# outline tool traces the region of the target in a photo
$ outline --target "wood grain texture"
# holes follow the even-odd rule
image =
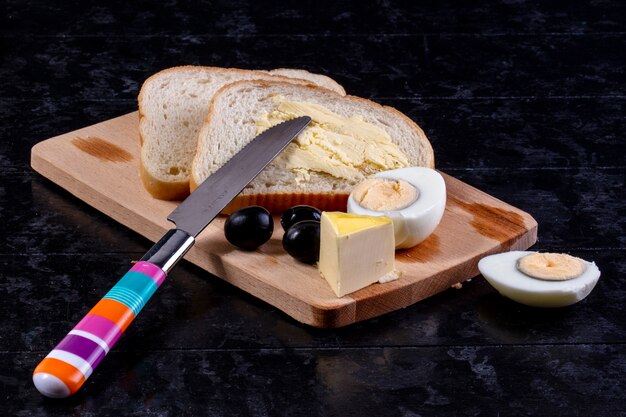
[[[530,215],[482,192],[450,176],[443,174],[448,188],[448,203],[441,224],[429,239],[417,247],[397,252],[396,267],[404,274],[401,279],[382,285],[376,284],[344,297],[337,298],[315,267],[298,263],[282,250],[282,230],[277,221],[273,238],[255,252],[240,252],[223,238],[223,218],[215,219],[198,238],[196,244],[184,258],[232,284],[280,309],[297,320],[316,327],[341,327],[405,307],[477,275],[477,263],[485,255],[501,251],[525,249],[536,243],[537,223]],[[155,200],[141,186],[138,170],[140,148],[137,127],[137,113],[132,113],[46,140],[32,147],[31,164],[35,170],[110,217],[153,241],[158,240],[171,225],[165,218],[176,206],[175,202]],[[98,138],[98,153],[84,151],[86,138]],[[107,149],[113,149],[118,156],[101,154]],[[130,155],[119,158],[119,150],[124,150]]]

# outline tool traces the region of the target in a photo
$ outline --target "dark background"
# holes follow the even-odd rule
[[[626,416],[626,297],[625,112],[626,10],[623,2],[537,1],[471,2],[354,2],[160,1],[56,2],[40,1],[2,1],[0,17],[0,266],[0,396],[3,415],[95,416],[100,415],[334,415],[339,416],[516,415]],[[319,330],[301,325],[274,308],[188,264],[181,263],[78,395],[65,400],[49,400],[36,393],[29,376],[39,361],[151,244],[88,206],[29,169],[29,148],[43,139],[136,110],[136,98],[143,80],[158,70],[183,63],[248,68],[295,67],[328,74],[351,93],[399,108],[424,128],[435,149],[438,168],[532,214],[539,223],[538,251],[563,251],[598,263],[603,275],[588,299],[571,307],[553,310],[530,309],[502,298],[481,278],[400,311],[340,330]]]

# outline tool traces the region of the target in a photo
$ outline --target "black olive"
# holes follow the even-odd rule
[[[313,264],[319,260],[320,242],[320,222],[313,220],[303,220],[291,226],[285,234],[282,241],[283,247],[290,255],[299,261],[304,263]]]
[[[272,235],[274,225],[272,217],[268,211],[264,208],[259,206],[250,206],[238,210],[229,216],[224,225],[225,238],[233,245],[245,250],[253,250],[269,240]]]
[[[301,221],[308,220],[314,220],[319,222],[321,218],[321,211],[314,207],[309,206],[305,205],[300,205],[289,208],[281,215],[281,224],[284,230],[288,231],[291,226]]]

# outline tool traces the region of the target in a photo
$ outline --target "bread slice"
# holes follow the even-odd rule
[[[213,94],[226,84],[236,81],[254,79],[279,80],[296,84],[307,85],[315,82],[344,94],[343,88],[327,77],[309,73],[303,70],[287,70],[274,74],[270,72],[197,66],[184,66],[170,68],[153,75],[144,82],[139,95],[139,130],[142,147],[141,151],[140,176],[145,188],[156,198],[170,200],[184,199],[189,193],[189,183],[190,165],[195,152],[198,134],[203,123]]]
[[[257,134],[256,122],[262,115],[275,110],[277,105],[272,98],[278,95],[288,100],[316,103],[335,113],[345,117],[360,116],[366,121],[383,129],[388,133],[392,141],[406,156],[411,166],[434,167],[434,152],[422,129],[405,115],[391,107],[383,106],[368,100],[352,96],[342,96],[334,92],[314,86],[305,86],[276,82],[254,80],[237,82],[223,87],[214,97],[208,112],[206,121],[199,134],[197,149],[191,168],[191,186],[193,190],[254,138]],[[286,168],[286,162],[279,156],[226,208],[225,214],[243,206],[258,204],[273,212],[280,212],[295,204],[310,204],[322,210],[345,210],[347,198],[356,182],[337,178],[325,173],[310,172],[310,179],[305,185],[297,184],[295,173]]]

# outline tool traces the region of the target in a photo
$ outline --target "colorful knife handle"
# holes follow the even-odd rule
[[[140,261],[135,264],[118,282],[41,362],[33,372],[33,381],[36,387],[43,395],[54,398],[63,398],[75,393],[92,373],[165,279],[166,273],[159,267],[149,262]]]

